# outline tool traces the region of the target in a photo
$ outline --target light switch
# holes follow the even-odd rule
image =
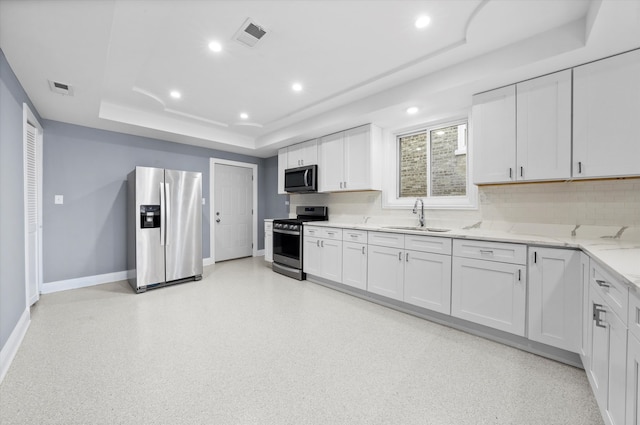
[[[63,204],[63,195],[55,195],[54,198],[54,203],[57,204]]]

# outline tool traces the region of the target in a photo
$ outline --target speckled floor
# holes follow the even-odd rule
[[[0,389],[0,425],[27,424],[136,424],[261,424],[400,424],[603,424],[583,371],[417,318],[308,282],[299,282],[271,272],[259,257],[215,264],[207,269],[203,280],[135,295],[124,282],[45,295],[33,309],[30,329]]]

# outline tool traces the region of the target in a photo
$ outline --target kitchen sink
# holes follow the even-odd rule
[[[422,231],[427,232],[447,232],[451,230],[451,229],[438,228],[430,227],[406,226],[387,226],[383,228],[389,229],[402,230]]]

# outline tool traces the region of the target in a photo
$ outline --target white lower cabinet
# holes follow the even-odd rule
[[[450,314],[451,262],[451,239],[437,237],[370,232],[369,240],[368,271],[368,283],[367,290],[374,293],[445,314]],[[376,243],[387,246],[374,245],[370,243]]]
[[[265,261],[269,262],[273,262],[273,220],[265,220],[264,225],[264,243]]]
[[[368,245],[368,276],[367,291],[401,301],[403,297],[404,265],[402,257],[403,249],[382,246]]]
[[[367,244],[368,238],[368,232],[363,230],[349,229],[343,229],[343,247],[342,270],[342,283],[365,291],[367,287],[367,266],[368,262],[367,257],[368,248]]]
[[[525,336],[526,287],[526,246],[522,245],[473,241],[454,240],[453,251],[451,315],[469,321],[521,336]],[[494,258],[508,258],[515,263],[493,261]]]
[[[536,247],[529,247],[528,280],[529,296],[528,335],[529,339],[579,354],[581,348],[582,322],[582,287],[579,251]]]
[[[342,229],[328,228],[305,226],[304,231],[303,254],[303,271],[306,273],[340,283],[342,280],[342,263],[343,255]]]
[[[588,349],[589,364],[586,368],[588,377],[598,405],[607,425],[625,425],[626,408],[627,374],[627,342],[628,288],[615,280],[592,260],[590,265],[589,310],[592,318],[589,322]],[[624,308],[623,318],[618,314]]]
[[[640,340],[634,335],[630,333],[628,337],[627,362],[627,377],[626,394],[626,424],[631,425],[640,425]]]
[[[403,300],[408,303],[442,313],[446,314],[450,314],[451,284],[451,256],[407,250],[405,254],[404,284],[403,291]]]

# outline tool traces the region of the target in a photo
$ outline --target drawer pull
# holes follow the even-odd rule
[[[409,253],[407,252],[406,254],[405,261],[408,262],[409,260]]]
[[[399,252],[399,258],[398,256],[400,262],[401,260],[402,262],[402,252]]]
[[[493,256],[494,253],[493,250],[482,250],[482,249],[479,251],[481,255],[489,255]]]
[[[350,234],[350,237],[352,238],[356,238],[359,236],[356,234]]]
[[[604,313],[607,311],[601,307],[603,307],[604,306],[597,304],[593,303],[593,320],[595,321],[595,325],[599,327],[606,328],[606,324],[602,321],[600,317],[600,313]]]
[[[596,283],[601,287],[604,287],[609,288],[610,286],[611,285],[606,282],[607,281],[596,279]]]
[[[521,271],[522,270],[518,269],[518,281],[521,281]]]
[[[320,247],[320,240],[317,240],[317,247]]]
[[[362,253],[364,256],[365,252],[365,248],[366,247],[362,246]]]

